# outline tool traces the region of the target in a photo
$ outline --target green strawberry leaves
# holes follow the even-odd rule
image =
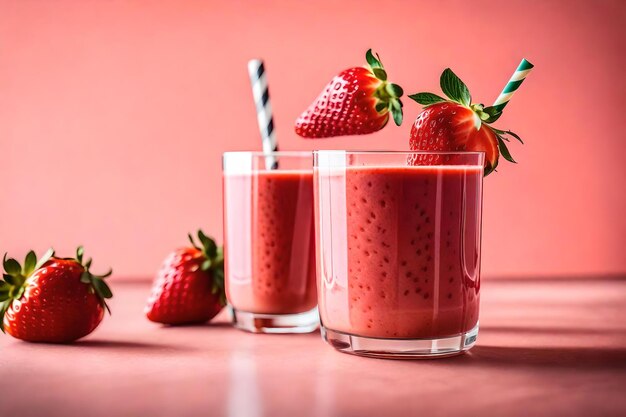
[[[371,49],[369,49],[366,54],[366,60],[371,70],[376,77],[377,78],[382,81],[387,81],[387,74],[385,70],[378,54],[374,55]]]
[[[400,97],[404,94],[403,90],[399,85],[391,83],[383,82],[377,89],[374,94],[374,95],[378,100],[375,106],[375,110],[379,113],[390,111],[394,120],[394,122],[397,126],[401,125],[403,118],[403,105]]]
[[[496,133],[497,138],[498,142],[498,146],[500,151],[500,154],[508,161],[512,163],[517,163],[513,158],[510,153],[506,144],[503,139],[500,135]]]
[[[449,98],[466,106],[471,105],[471,96],[467,87],[461,80],[450,68],[446,68],[443,72],[440,78],[440,85],[442,90]]]
[[[3,260],[3,266],[6,273],[12,276],[16,276],[21,274],[22,269],[19,263],[19,262],[12,258],[6,259],[7,254],[5,254]]]
[[[524,143],[518,135],[511,131],[500,130],[495,128],[491,127],[495,133],[497,137],[498,141],[498,145],[501,155],[508,161],[513,163],[517,163],[511,155],[505,142],[509,142],[510,141],[507,135],[511,136],[523,144]]]
[[[2,303],[10,299],[12,299],[12,294],[11,294],[13,287],[13,285],[7,281],[0,281],[0,303]],[[1,324],[0,322],[0,326],[1,328]]]
[[[432,93],[422,92],[423,93],[418,93],[407,96],[420,104],[426,106],[446,101],[446,99]]]
[[[493,172],[497,172],[497,170],[496,169],[499,163],[499,159],[500,158],[496,159],[495,165],[490,168],[487,168],[486,166],[484,175],[485,177],[487,176]]]
[[[403,119],[403,114],[402,105],[400,101],[398,100],[393,100],[391,103],[391,111],[394,122],[397,126],[401,126]]]
[[[35,252],[31,250],[26,256],[23,267],[22,272],[24,276],[29,276],[35,269],[35,267],[37,263],[37,258]]]
[[[504,131],[503,135],[504,134],[512,136],[516,139],[522,144],[524,144],[523,140],[515,133],[509,130],[508,131]]]
[[[194,248],[202,251],[204,258],[200,268],[203,271],[210,272],[212,280],[211,287],[212,294],[219,294],[219,300],[222,305],[226,305],[226,300],[224,282],[224,262],[223,247],[218,247],[213,239],[204,234],[203,230],[198,230],[197,235],[202,246],[197,245],[195,240],[191,234],[188,234],[189,239]]]
[[[488,124],[496,122],[502,116],[502,110],[492,106],[484,107],[484,104],[472,104],[469,89],[465,84],[450,68],[446,68],[441,75],[440,80],[440,87],[448,99],[432,93],[426,92],[422,92],[410,95],[408,97],[425,107],[425,108],[436,104],[451,101],[468,107],[476,114],[478,122],[476,128],[480,129],[480,121]],[[506,144],[509,140],[508,135],[523,143],[522,139],[512,131],[500,130],[490,126],[493,130],[497,138],[499,151],[503,158],[512,163],[516,163],[511,154]],[[485,175],[494,171],[498,164],[497,159],[494,166]]]
[[[373,68],[372,71],[376,77],[377,78],[382,81],[386,81],[387,79],[387,74],[385,70],[381,68]]]
[[[83,246],[79,246],[76,251],[76,260],[77,260],[82,264],[83,257],[84,253],[84,249]]]
[[[465,84],[450,68],[446,68],[442,73],[440,77],[440,87],[449,100],[469,107],[471,104],[471,96],[468,88]],[[442,102],[449,101],[444,98],[432,93],[424,92],[413,94],[408,97],[423,105],[428,106]]]
[[[488,118],[484,120],[487,123],[492,123],[498,120],[501,115],[502,115],[502,111],[498,109],[493,106],[488,106],[490,107],[485,107],[482,111],[488,115]]]
[[[399,100],[392,100],[391,103],[391,111],[394,122],[397,126],[400,126],[402,122],[403,118],[402,102]]]
[[[224,276],[223,261],[223,255],[221,255],[222,259],[222,263],[221,267],[215,268],[212,272],[212,278],[213,278],[211,290],[212,294],[219,294],[219,301],[222,306],[226,305],[227,303],[225,292]]]
[[[399,85],[388,82],[388,76],[384,68],[379,55],[374,53],[369,49],[366,53],[366,60],[373,74],[381,83],[374,93],[374,95],[378,100],[375,105],[376,112],[383,113],[387,111],[391,112],[395,125],[400,126],[403,120],[403,105],[400,98],[404,93],[402,88]]]
[[[390,83],[385,85],[385,88],[390,96],[396,98],[402,97],[404,93],[402,88],[398,85],[396,84]]]
[[[14,300],[20,299],[24,293],[26,280],[50,258],[55,252],[50,248],[38,263],[35,251],[29,251],[26,256],[22,267],[18,261],[12,258],[8,258],[5,252],[2,264],[5,271],[0,282],[0,331],[4,332],[3,319],[6,312]]]
[[[91,282],[90,273],[86,270],[81,274],[80,281],[86,284],[92,283]]]
[[[10,286],[16,286],[21,285],[21,283],[19,279],[17,277],[10,274],[3,274],[3,276],[4,282]]]
[[[211,259],[216,257],[217,253],[217,246],[213,239],[210,238],[205,235],[202,230],[198,230],[198,237],[203,247],[203,251],[207,258]]]
[[[210,237],[206,236],[202,230],[198,230],[197,235],[201,245],[197,245],[195,239],[189,232],[188,237],[193,247],[201,251],[205,257],[209,262],[205,270],[209,269],[211,267],[211,263],[218,255],[218,247],[214,240]]]
[[[75,259],[84,269],[81,275],[80,280],[82,283],[90,286],[90,291],[96,294],[100,300],[103,307],[111,314],[111,310],[106,300],[112,298],[113,295],[110,286],[103,280],[113,274],[111,269],[106,273],[102,275],[93,274],[90,270],[92,259],[90,258],[84,262],[84,250],[83,246],[79,246],[76,251],[76,255]]]
[[[453,101],[466,106],[471,106],[471,96],[468,88],[465,84],[450,68],[446,68],[440,76],[440,87],[449,100]],[[418,103],[427,106],[447,101],[446,99],[435,94],[427,92],[422,92],[414,94],[408,96]]]
[[[391,83],[387,83],[384,88],[389,98],[388,107],[391,112],[394,122],[397,126],[401,125],[403,118],[403,104],[399,98],[404,94],[403,90],[399,85]]]
[[[509,142],[510,141],[507,135],[511,136],[523,144],[522,139],[518,135],[511,131],[500,130],[495,128],[491,127],[494,131],[496,135],[498,142],[498,146],[501,154],[504,159],[508,161],[513,163],[517,163],[512,156],[505,142]]]
[[[369,49],[366,53],[366,60],[369,66],[373,69],[379,68],[383,69],[383,65],[377,53],[375,57],[371,49]]]
[[[508,141],[508,140],[505,136],[505,135],[509,135],[516,139],[517,140],[522,144],[524,144],[523,140],[515,133],[509,130],[500,130],[492,127],[493,130],[504,139]]]
[[[99,297],[103,300],[112,298],[112,293],[109,286],[105,282],[102,278],[96,277],[91,282],[95,290]],[[107,303],[103,301],[103,303],[109,314],[111,313]]]

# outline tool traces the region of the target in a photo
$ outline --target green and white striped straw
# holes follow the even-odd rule
[[[522,59],[518,67],[503,90],[500,94],[496,100],[493,105],[498,111],[502,111],[508,103],[512,96],[522,83],[534,66],[534,65],[525,59]]]

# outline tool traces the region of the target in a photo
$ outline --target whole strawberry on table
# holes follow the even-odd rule
[[[202,323],[209,321],[219,313],[226,304],[226,298],[224,288],[224,260],[222,247],[218,247],[215,241],[199,230],[198,235],[199,244],[189,235],[191,246],[178,249],[168,255],[157,275],[145,311],[148,319],[154,322],[172,325]]]
[[[32,342],[66,343],[74,341],[91,333],[102,321],[105,309],[110,312],[106,300],[112,297],[111,291],[104,279],[111,275],[112,271],[102,275],[95,275],[90,270],[92,259],[84,260],[84,249],[79,246],[75,258],[62,258],[56,257],[52,248],[38,260],[35,252],[31,251],[26,255],[23,266],[16,260],[5,255],[3,261],[4,273],[0,285],[0,329],[16,338]]]

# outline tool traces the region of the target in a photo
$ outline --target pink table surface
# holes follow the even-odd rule
[[[26,343],[0,335],[0,417],[54,416],[321,416],[497,416],[626,415],[626,278],[607,279],[571,280],[483,280],[481,328],[477,346],[468,354],[459,357],[424,361],[399,361],[362,358],[336,352],[320,339],[319,333],[307,335],[251,335],[231,328],[224,313],[211,325],[188,327],[164,327],[148,322],[141,312],[150,288],[147,283],[112,282],[116,295],[112,302],[113,314],[91,335],[77,344],[63,346]]]

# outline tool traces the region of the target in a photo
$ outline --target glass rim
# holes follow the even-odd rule
[[[305,157],[312,156],[312,151],[274,151],[270,152],[256,151],[227,151],[223,152],[223,157],[231,155],[248,155],[252,157],[265,157],[269,156],[284,157]]]
[[[412,151],[393,151],[371,150],[314,150],[312,154],[327,153],[334,153],[356,155],[377,155],[375,154],[384,155],[463,155],[467,156],[476,155],[484,155],[486,151],[424,151],[420,150]]]
[[[418,154],[427,155],[478,155],[485,154],[485,151],[429,151],[417,150],[413,151],[409,150],[348,150],[318,149],[320,150],[304,151],[274,151],[270,152],[256,151],[227,151],[223,152],[223,156],[234,155],[248,155],[256,157],[275,156],[279,157],[282,156],[309,156],[313,154],[324,153],[362,154],[401,155],[410,155]]]

